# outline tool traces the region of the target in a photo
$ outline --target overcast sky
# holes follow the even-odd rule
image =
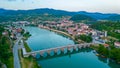
[[[16,9],[25,10],[31,9],[42,8],[50,8],[63,10],[72,11],[82,11],[95,12],[110,13],[119,13],[120,15],[120,0],[0,0],[0,8],[11,9],[18,10]]]

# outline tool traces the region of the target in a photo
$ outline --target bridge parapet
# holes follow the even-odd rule
[[[92,43],[83,43],[85,44],[81,44],[71,45],[65,46],[52,48],[48,49],[41,50],[32,52],[26,52],[26,50],[25,49],[21,49],[24,51],[23,54],[24,57],[29,57],[31,55],[35,57],[36,55],[37,54],[41,54],[39,55],[44,56],[44,53],[46,53],[50,55],[51,51],[52,51],[57,54],[58,50],[60,50],[62,52],[66,51],[64,50],[71,51],[71,49],[77,51],[79,49],[89,47],[94,44]],[[73,52],[73,51],[72,50],[72,52]]]

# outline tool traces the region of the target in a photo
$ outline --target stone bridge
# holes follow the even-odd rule
[[[39,55],[44,57],[45,52],[46,54],[51,56],[51,52],[53,52],[57,54],[58,56],[59,54],[63,52],[65,54],[68,52],[78,51],[78,49],[90,47],[90,46],[94,44],[92,43],[85,43],[83,44],[70,45],[58,47],[46,49],[41,50],[37,51],[30,52],[26,52],[25,48],[22,48],[23,52],[23,56],[25,57],[29,57],[31,55],[35,57],[37,54],[41,54]],[[58,51],[60,51],[60,53],[58,54]],[[55,55],[55,54],[54,53],[54,55]],[[52,56],[53,56],[53,55],[52,54]]]

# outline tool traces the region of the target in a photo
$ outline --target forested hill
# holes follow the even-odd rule
[[[80,14],[78,14],[73,16],[69,19],[75,22],[88,21],[93,21],[97,20],[89,16]]]
[[[0,9],[0,15],[15,15],[24,14],[29,15],[42,14],[49,13],[47,14],[60,15],[69,15],[69,16],[77,14],[74,12],[70,12],[61,10],[57,10],[53,9],[43,8],[44,9],[40,9],[26,10],[10,10]]]
[[[107,18],[105,19],[107,20],[116,21],[120,21],[120,15],[113,15],[115,16],[111,16]]]
[[[111,16],[115,16],[119,14],[116,14],[112,13],[112,14],[107,13],[103,13],[93,12],[89,12],[81,11],[77,13],[80,14],[86,15],[98,20],[109,18]]]
[[[81,15],[85,15],[97,20],[114,20],[112,21],[120,20],[119,14],[111,14],[107,13],[109,14],[98,13],[94,12],[96,13],[92,12],[93,13],[89,12],[82,11],[76,12],[71,12],[62,10],[58,10],[46,8],[41,8],[43,9],[39,9],[27,10],[12,10],[0,9],[0,22],[7,21],[8,19],[12,20],[10,19],[15,20],[15,18],[16,18],[20,19],[17,17],[21,16],[20,17],[22,16],[23,18],[27,16],[28,18],[32,16],[36,16],[36,17],[40,15],[45,14],[55,15],[58,16],[56,15],[61,16],[72,16],[80,14]]]

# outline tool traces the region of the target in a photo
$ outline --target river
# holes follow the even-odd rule
[[[42,59],[37,59],[37,61],[42,67],[43,68],[120,68],[120,65],[117,64],[113,62],[109,62],[107,59],[103,58],[101,58],[97,56],[93,53],[93,50],[89,49],[83,49],[77,52],[72,53],[74,54],[68,54],[66,55],[62,54],[58,56],[52,56],[54,57],[49,56],[49,57],[45,58],[39,57]],[[59,34],[52,32],[48,30],[43,29],[36,27],[25,27],[26,30],[29,31],[32,36],[27,40],[27,42],[32,51],[34,51],[50,48],[64,46],[71,44],[74,44],[74,41],[69,38],[63,36]]]

